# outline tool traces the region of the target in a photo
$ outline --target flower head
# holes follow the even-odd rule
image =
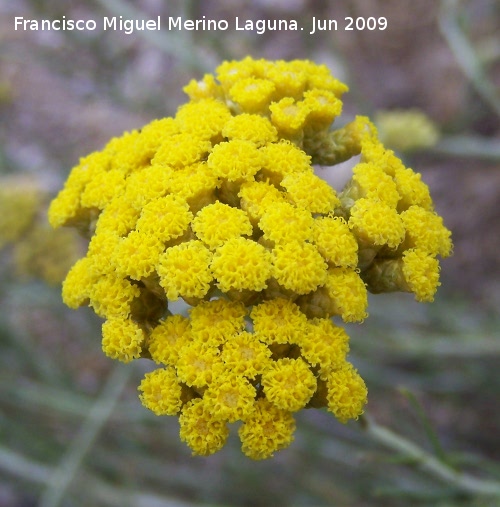
[[[267,108],[273,97],[275,90],[275,86],[272,81],[265,79],[261,79],[253,77],[244,78],[235,82],[229,91],[229,95],[230,99],[240,106],[241,110],[247,112],[263,112]]]
[[[196,388],[204,388],[210,385],[223,371],[223,364],[220,357],[220,352],[218,348],[211,346],[199,341],[188,341],[179,350],[179,357],[176,368],[179,379],[188,386]]]
[[[108,357],[119,360],[126,363],[131,361],[140,357],[145,340],[144,332],[138,324],[130,319],[118,317],[111,317],[102,325],[102,347],[104,352]]]
[[[190,340],[190,323],[189,319],[180,315],[173,315],[168,317],[155,327],[149,336],[148,349],[152,359],[158,364],[175,366],[179,358],[179,352],[182,346]]]
[[[194,398],[184,406],[179,417],[180,429],[180,439],[185,442],[192,450],[194,454],[204,456],[212,454],[220,450],[224,445],[229,435],[229,430],[226,423],[222,420],[214,417],[210,409],[210,404],[207,404],[202,398]]]
[[[150,275],[154,272],[164,246],[160,238],[147,233],[134,230],[129,233],[126,237],[120,239],[113,252],[111,260],[114,265],[117,272],[124,276],[128,276],[135,280],[139,280]]]
[[[212,98],[206,98],[185,104],[179,107],[175,119],[180,128],[183,132],[193,136],[195,140],[199,139],[217,142],[221,141],[221,134],[225,124],[231,117],[231,113],[229,107],[222,101]]]
[[[361,198],[355,202],[350,211],[349,226],[360,240],[371,245],[378,246],[386,245],[390,248],[394,248],[398,246],[404,238],[405,232],[403,221],[395,209],[391,207],[383,201],[365,198]]]
[[[223,136],[230,140],[237,139],[249,141],[253,143],[257,146],[264,146],[270,142],[275,142],[278,138],[278,134],[275,128],[269,120],[269,119],[258,114],[243,113],[233,117],[227,122],[222,131]]]
[[[333,217],[332,216],[315,219],[313,229],[313,235],[314,243],[320,253],[328,263],[329,265],[341,267],[356,267],[358,260],[358,244],[355,237],[352,234],[345,220],[341,217]]]
[[[273,300],[265,301],[253,307],[251,314],[254,329],[260,340],[270,344],[275,343],[295,343],[298,335],[305,331],[307,320],[305,316],[296,304],[284,298],[278,298]]]
[[[191,333],[193,338],[200,342],[216,347],[218,347],[224,343],[230,338],[242,331],[245,327],[245,317],[247,313],[245,306],[240,302],[223,299],[213,299],[215,300],[201,302],[200,304],[190,310]]]
[[[348,87],[331,75],[327,67],[307,60],[277,61],[246,59],[221,63],[214,73],[190,82],[184,89],[190,100],[178,108],[175,118],[163,118],[111,140],[102,150],[82,158],[49,208],[49,222],[55,227],[72,225],[90,237],[87,254],[72,266],[62,286],[63,301],[72,308],[89,304],[102,319],[102,347],[107,356],[125,362],[141,358],[151,359],[158,367],[145,375],[139,387],[141,403],[155,414],[179,417],[180,437],[196,455],[208,456],[222,449],[229,435],[229,424],[238,422],[243,454],[253,459],[266,459],[293,442],[295,427],[294,413],[304,409],[325,407],[341,422],[360,417],[367,401],[366,385],[348,359],[349,339],[346,331],[331,320],[338,316],[345,322],[363,321],[367,316],[368,292],[412,291],[418,301],[431,301],[439,284],[439,256],[446,257],[452,252],[450,233],[434,210],[427,185],[393,153],[382,145],[375,126],[362,115],[339,128],[332,124],[342,112],[342,96]],[[339,193],[316,173],[313,165],[333,165],[360,155],[351,179]],[[35,212],[20,213],[17,221],[0,222],[0,247],[4,230],[10,240],[21,231],[28,231]],[[181,297],[186,305],[169,305]]]
[[[130,315],[132,302],[140,296],[140,289],[130,281],[114,273],[104,274],[97,279],[89,291],[90,305],[99,316],[106,318],[116,317],[117,318],[126,318]]]
[[[343,328],[334,324],[331,319],[313,319],[308,324],[306,332],[302,334],[299,342],[303,356],[309,364],[316,366],[320,366],[320,373],[322,374],[343,365],[346,361],[346,356],[349,350],[348,336]]]
[[[269,366],[264,372],[262,376],[262,384],[267,399],[277,407],[287,411],[294,412],[303,408],[311,398],[317,386],[316,378],[307,363],[301,358],[294,359],[288,358],[283,358],[273,362]]]
[[[212,249],[222,245],[226,241],[233,238],[237,238],[244,235],[249,237],[252,233],[253,229],[247,214],[242,210],[217,201],[213,204],[205,206],[196,216],[192,223],[192,227],[196,235],[208,246]]]
[[[278,245],[273,251],[272,275],[281,286],[297,294],[305,294],[314,290],[325,283],[327,278],[327,265],[323,258],[314,245],[310,243],[303,243],[295,241],[290,243],[282,245]]]
[[[272,124],[286,137],[296,135],[298,132],[303,130],[306,125],[307,120],[310,113],[310,109],[306,103],[301,101],[297,102],[291,97],[286,97],[277,102],[273,103],[270,107]]]
[[[277,407],[264,398],[259,398],[254,403],[253,411],[245,418],[244,423],[240,428],[238,432],[242,443],[242,450],[245,455],[255,460],[266,459],[272,457],[275,452],[280,450],[289,446],[294,439],[293,435],[295,430],[295,421],[291,412]]]
[[[363,408],[367,400],[367,389],[365,383],[356,370],[351,364],[347,363],[343,366],[326,374],[326,378],[328,393],[327,397],[328,403],[328,410],[332,412],[338,420],[344,423],[351,419],[357,419],[363,412]]]
[[[404,276],[409,288],[415,295],[416,301],[427,302],[432,302],[437,288],[440,284],[439,279],[439,265],[438,261],[435,257],[428,254],[424,251],[416,249],[410,249],[403,254],[403,262],[402,269]]]
[[[210,141],[200,138],[193,138],[192,133],[182,132],[168,137],[160,146],[151,162],[157,165],[174,167],[175,169],[187,166],[199,161],[208,155],[211,147]]]
[[[261,245],[249,239],[241,237],[228,240],[223,245],[216,249],[211,266],[212,271],[217,282],[217,286],[224,292],[232,290],[242,290],[261,291],[266,288],[271,272],[271,254]]]
[[[221,143],[214,147],[208,158],[208,166],[218,177],[226,179],[230,181],[249,180],[259,171],[262,165],[262,155],[257,146],[253,142],[241,139],[235,139],[228,142]]]
[[[181,397],[182,389],[175,372],[171,367],[164,369],[158,369],[146,374],[139,387],[141,392],[140,399],[143,405],[151,410],[156,415],[176,415],[179,411],[182,405]]]
[[[368,305],[367,292],[365,284],[357,272],[351,269],[338,267],[329,269],[325,286],[330,301],[331,315],[340,315],[345,322],[363,321],[367,316],[366,309]]]
[[[310,155],[308,155],[294,144],[287,141],[282,140],[277,143],[270,143],[261,149],[263,157],[262,162],[262,172],[263,178],[268,180],[275,185],[280,185],[284,177],[289,174],[297,172],[312,172]]]
[[[247,378],[254,379],[257,375],[262,374],[264,370],[268,368],[270,361],[271,351],[263,342],[258,339],[258,335],[245,331],[234,335],[231,340],[225,343],[221,356],[227,368],[236,374]]]
[[[230,375],[220,377],[210,384],[204,394],[203,399],[206,405],[210,410],[214,418],[229,422],[233,422],[243,419],[249,415],[252,409],[256,393],[255,387],[243,376],[228,374]]]
[[[431,255],[440,255],[447,258],[451,253],[452,248],[451,237],[451,233],[443,224],[443,219],[433,211],[429,211],[419,206],[413,205],[400,214],[406,230],[406,236],[405,243],[410,248],[415,248],[427,252]]]
[[[299,207],[306,209],[312,213],[317,213],[326,214],[333,211],[340,203],[335,191],[328,183],[317,176],[314,173],[308,172],[298,172],[286,175],[281,182],[281,186],[286,189],[287,197],[292,203]]]
[[[245,210],[253,225],[256,225],[267,209],[274,207],[275,204],[281,202],[285,202],[285,199],[282,193],[273,185],[267,182],[261,181],[250,181],[242,184],[239,193],[241,209]]]
[[[432,121],[424,112],[417,109],[409,109],[407,110],[396,110],[378,111],[376,115],[375,121],[380,132],[380,136],[382,141],[391,148],[400,151],[411,151],[432,146],[439,140],[439,131],[436,125]]]
[[[172,247],[168,249],[160,256],[158,261],[157,270],[160,280],[160,284],[169,300],[175,300],[180,297],[189,298],[203,298],[209,291],[213,277],[210,267],[212,258],[212,254],[201,241],[191,240]]]
[[[298,208],[285,202],[278,202],[266,210],[261,217],[258,225],[263,232],[264,239],[276,244],[285,244],[291,241],[303,242],[311,239],[314,220],[310,212],[302,208]]]
[[[64,303],[69,307],[75,309],[89,303],[90,293],[94,283],[98,280],[98,276],[93,274],[91,268],[93,262],[90,257],[84,257],[78,260],[77,260],[68,273],[62,285],[62,298]]]
[[[180,236],[185,232],[193,217],[186,202],[176,196],[168,195],[151,201],[144,205],[136,224],[136,229],[138,233],[151,237],[156,236],[156,238],[162,242],[167,242]]]

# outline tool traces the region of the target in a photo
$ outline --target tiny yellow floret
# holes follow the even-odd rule
[[[437,259],[423,251],[416,249],[410,249],[403,254],[403,265],[402,270],[407,283],[410,289],[415,295],[416,300],[422,302],[433,302],[436,290],[440,284],[439,279],[439,263]]]
[[[180,439],[188,445],[192,450],[194,455],[208,456],[220,450],[226,442],[229,432],[226,422],[214,417],[210,409],[210,405],[207,405],[202,398],[195,398],[187,403],[184,407],[179,417],[180,429]]]
[[[336,207],[340,205],[340,201],[336,194],[335,190],[326,182],[311,172],[300,172],[286,175],[281,182],[281,186],[285,188],[287,192],[287,197],[290,202],[311,212],[325,214],[333,212]]]
[[[290,204],[284,202],[282,203],[277,203],[267,209],[262,216],[259,222],[259,227],[263,232],[263,238],[273,243],[280,244],[285,244],[292,241],[303,242],[311,239],[312,234],[313,218],[310,212],[305,209],[296,207]]]
[[[102,347],[105,354],[112,359],[117,359],[125,363],[129,362],[140,357],[145,339],[144,332],[140,326],[130,319],[116,318],[113,317],[105,321],[102,326]]]
[[[345,423],[351,419],[357,419],[363,412],[364,407],[367,402],[367,387],[355,368],[348,362],[344,366],[329,373],[326,377],[328,393],[327,397],[328,403],[328,410],[333,413],[340,422]]]
[[[293,435],[295,430],[295,421],[291,412],[279,408],[272,404],[266,398],[260,398],[254,404],[253,412],[245,419],[244,424],[240,427],[238,432],[242,445],[242,452],[247,456],[255,460],[267,459],[273,456],[275,452],[288,447],[294,439]]]
[[[327,264],[317,249],[313,244],[295,241],[286,244],[280,245],[273,249],[272,266],[272,275],[281,286],[298,294],[306,294],[314,290],[325,283],[327,278]]]
[[[224,292],[235,290],[239,291],[244,290],[260,291],[266,288],[268,280],[271,274],[271,254],[261,245],[251,240],[242,237],[228,240],[220,247],[216,249],[211,266],[212,271],[217,281],[217,286]]]
[[[369,244],[379,246],[386,245],[391,248],[395,248],[404,240],[405,231],[403,222],[400,216],[394,208],[382,201],[365,198],[360,198],[351,209],[349,221],[349,226],[357,236],[363,241]]]
[[[351,232],[347,223],[342,217],[329,216],[319,218],[315,220],[313,228],[313,240],[320,253],[329,265],[341,267],[356,267],[358,260],[358,244],[355,237]]]
[[[155,236],[160,242],[165,242],[178,237],[185,232],[193,217],[186,202],[176,196],[168,195],[154,200],[146,204],[143,208],[136,225],[136,229],[138,233],[150,236]]]
[[[244,113],[233,117],[227,122],[222,131],[222,135],[230,140],[237,139],[249,141],[260,147],[268,143],[278,141],[278,134],[276,129],[266,117],[256,114]]]
[[[209,291],[213,277],[210,267],[212,259],[212,254],[209,250],[201,241],[195,240],[191,240],[172,247],[167,249],[165,253],[161,254],[158,261],[157,272],[160,278],[159,283],[164,288],[167,298],[172,301],[176,300],[180,297],[195,298],[203,298]]]
[[[256,144],[247,140],[235,139],[230,141],[221,143],[214,147],[208,158],[208,166],[218,177],[226,179],[230,181],[242,181],[249,180],[261,169],[262,163],[262,155]]]
[[[205,406],[209,408],[210,412],[214,418],[232,423],[243,419],[249,415],[252,410],[256,393],[255,387],[251,385],[247,379],[233,373],[229,373],[214,380],[204,393],[203,398]]]
[[[242,236],[250,236],[253,231],[251,223],[246,213],[242,210],[217,201],[213,204],[205,206],[196,216],[192,223],[193,230],[199,239],[203,241],[208,247],[213,249],[222,245],[225,241]]]
[[[252,77],[248,77],[240,80],[233,85],[229,91],[229,97],[240,106],[242,112],[255,113],[265,112],[273,97],[275,90],[275,86],[273,82],[269,80]]]
[[[245,329],[245,319],[247,311],[244,305],[240,302],[221,298],[208,301],[203,301],[195,307],[191,308],[189,312],[191,324],[191,336],[198,342],[215,347],[219,347],[238,333]]]
[[[434,212],[425,209],[419,206],[413,205],[400,214],[406,230],[406,235],[405,244],[410,248],[416,248],[431,255],[435,255],[439,254],[443,257],[448,257],[452,250],[451,233],[443,224],[443,219]]]
[[[331,315],[340,315],[345,322],[350,322],[363,321],[368,315],[366,311],[368,304],[368,296],[366,287],[363,281],[357,272],[351,268],[329,268],[325,287],[330,298],[331,310]]]
[[[252,379],[263,372],[269,365],[271,353],[270,349],[262,342],[258,338],[256,334],[244,331],[231,337],[224,345],[221,357],[228,369],[235,374],[239,375]]]
[[[158,369],[146,374],[138,388],[141,393],[139,397],[143,405],[150,410],[156,415],[176,415],[179,411],[182,405],[181,396],[182,390],[175,372],[174,368],[167,368],[163,369]]]
[[[153,360],[158,364],[176,366],[179,356],[179,351],[184,344],[190,339],[190,323],[189,319],[181,315],[172,315],[167,317],[154,328],[149,336],[148,347],[149,352]]]
[[[315,376],[306,362],[300,358],[294,359],[284,358],[270,363],[269,367],[264,372],[262,376],[262,383],[267,400],[274,404],[278,408],[294,412],[303,408],[311,398],[317,386],[317,381]]]

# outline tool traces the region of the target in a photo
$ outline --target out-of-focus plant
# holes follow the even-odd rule
[[[26,279],[39,279],[51,285],[61,284],[70,268],[82,253],[82,243],[76,231],[68,230],[55,230],[47,225],[45,216],[50,194],[42,188],[40,184],[26,177],[3,176],[0,180],[0,250],[8,251],[11,263],[17,276]]]

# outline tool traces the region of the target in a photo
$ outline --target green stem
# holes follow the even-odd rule
[[[441,32],[446,40],[458,63],[479,94],[493,109],[500,116],[500,101],[497,95],[495,88],[488,79],[481,64],[477,55],[461,29],[458,22],[458,4],[457,0],[442,0],[441,5],[441,12],[439,18],[439,24]]]
[[[79,432],[55,469],[41,498],[40,507],[58,507],[76,475],[86,455],[91,448],[110,416],[133,370],[130,366],[119,364],[110,375],[100,395],[92,407]]]
[[[80,481],[76,486],[75,496],[82,499],[82,495],[87,495],[83,498],[84,504],[101,506],[132,505],[136,507],[150,507],[154,505],[165,507],[186,507],[194,505],[185,503],[178,499],[158,495],[154,492],[144,491],[131,491],[129,487],[125,486],[121,488],[103,480],[99,477],[87,473],[82,471]],[[11,449],[0,447],[0,470],[4,470],[8,474],[36,484],[45,484],[49,482],[54,470],[49,466],[30,459]]]
[[[469,136],[451,136],[444,139],[434,146],[428,149],[429,152],[440,154],[463,157],[470,157],[496,161],[500,160],[500,142],[495,139],[491,139]]]
[[[11,475],[29,479],[31,482],[43,484],[50,480],[52,470],[46,465],[33,461],[17,452],[0,446],[0,470],[4,470]]]
[[[366,415],[360,417],[360,422],[363,429],[373,440],[392,450],[402,454],[408,457],[424,471],[430,475],[466,493],[479,495],[500,497],[500,482],[478,479],[468,474],[456,471],[448,465],[430,453],[424,450],[417,445],[387,428],[378,424],[370,417]]]

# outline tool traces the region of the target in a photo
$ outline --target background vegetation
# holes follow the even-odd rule
[[[299,413],[295,444],[267,462],[251,462],[242,455],[236,437],[222,451],[209,458],[193,458],[179,439],[176,418],[157,418],[140,406],[135,388],[149,365],[145,360],[124,367],[102,356],[100,345],[100,322],[89,309],[69,310],[61,302],[60,287],[42,281],[41,258],[63,267],[73,252],[54,258],[55,247],[23,236],[25,263],[17,245],[5,244],[0,254],[0,506],[255,506],[384,506],[493,507],[500,504],[499,314],[500,188],[500,4],[494,0],[445,1],[423,0],[338,0],[178,1],[143,0],[127,3],[117,0],[23,0],[0,3],[0,186],[7,188],[6,178],[19,177],[42,190],[39,224],[43,223],[44,202],[57,191],[79,157],[100,148],[110,137],[172,113],[184,99],[181,89],[191,78],[213,70],[222,60],[252,56],[273,59],[307,58],[327,64],[352,89],[345,99],[345,113],[374,115],[381,110],[419,108],[438,125],[442,139],[433,147],[403,155],[407,164],[419,171],[430,186],[437,209],[454,235],[455,254],[442,263],[442,285],[434,304],[421,306],[405,295],[372,297],[369,319],[363,324],[350,326],[352,358],[369,386],[369,422],[342,425],[324,411]],[[390,26],[383,32],[270,32],[265,33],[164,31],[128,35],[118,32],[34,32],[14,30],[14,15],[37,20],[62,18],[95,19],[114,15],[126,18],[182,16],[186,18],[299,19],[310,24],[312,16],[342,20],[347,16],[386,16]],[[0,201],[0,215],[18,213]],[[321,169],[327,179],[335,169]]]

